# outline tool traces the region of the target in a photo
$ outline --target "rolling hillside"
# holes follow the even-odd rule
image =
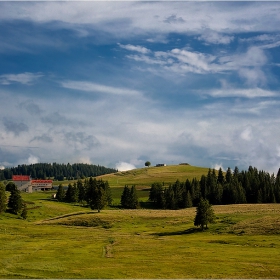
[[[192,165],[169,165],[171,166],[154,167],[150,167],[142,168],[110,174],[99,176],[96,178],[108,181],[111,187],[122,187],[125,185],[135,185],[139,188],[148,187],[155,182],[163,182],[167,185],[173,183],[177,180],[184,181],[188,178],[189,179],[195,178],[200,179],[201,175],[206,175],[209,169],[209,168],[190,166]]]

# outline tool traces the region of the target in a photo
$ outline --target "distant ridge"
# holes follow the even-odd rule
[[[12,178],[12,175],[30,175],[34,179],[44,179],[51,178],[55,180],[62,181],[65,179],[68,180],[84,179],[84,178],[92,176],[93,177],[106,174],[118,172],[116,169],[104,167],[104,166],[80,163],[71,164],[47,163],[37,163],[35,164],[25,165],[25,164],[10,168],[6,168],[0,171],[0,180],[8,180]]]

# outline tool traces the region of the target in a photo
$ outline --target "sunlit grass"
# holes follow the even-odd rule
[[[99,213],[76,204],[59,203],[50,199],[50,193],[39,192],[31,194],[23,194],[24,199],[34,203],[27,206],[38,206],[28,211],[27,221],[7,213],[0,215],[1,226],[0,231],[0,278],[7,278],[154,278],[280,278],[280,271],[279,248],[280,250],[279,229],[280,204],[213,206],[217,218],[215,224],[211,224],[209,230],[202,232],[193,226],[193,221],[195,214],[195,208],[176,210],[162,210],[140,209],[135,210],[107,209],[103,210]]]

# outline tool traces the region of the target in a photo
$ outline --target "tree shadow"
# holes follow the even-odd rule
[[[201,232],[201,229],[199,228],[189,228],[189,229],[181,231],[167,232],[154,233],[151,235],[162,236],[169,236],[180,235],[193,234],[199,232]]]

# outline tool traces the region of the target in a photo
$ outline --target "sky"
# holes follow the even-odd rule
[[[149,160],[153,166],[159,163],[172,164],[187,163],[197,166],[228,169],[237,166],[241,170],[247,170],[249,166],[276,173],[280,165],[280,2],[254,1],[199,2],[169,1],[150,2],[136,1],[68,1],[24,2],[0,1],[0,168],[37,163],[91,163],[124,170],[142,167]]]

